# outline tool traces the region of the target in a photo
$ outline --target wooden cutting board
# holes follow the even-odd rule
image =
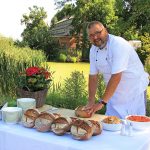
[[[74,117],[78,118],[80,117],[76,117],[75,112],[74,110],[61,108],[54,108],[49,110],[46,112],[53,113],[57,113],[62,115],[60,116],[67,117]],[[79,119],[90,120],[100,121],[103,120],[106,116],[105,115],[95,114],[90,118],[81,118]]]

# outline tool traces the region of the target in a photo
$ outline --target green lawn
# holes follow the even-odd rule
[[[85,77],[87,81],[88,80],[89,68],[89,63],[62,63],[52,62],[48,62],[49,65],[52,71],[54,71],[53,78],[54,76],[54,81],[55,83],[60,82],[62,82],[65,78],[70,76],[71,72],[76,71],[84,72],[83,73]]]

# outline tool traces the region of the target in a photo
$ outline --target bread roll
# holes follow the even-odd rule
[[[52,122],[54,121],[55,117],[54,115],[46,112],[42,113],[41,113],[35,121],[35,127],[38,131],[43,132],[49,131],[51,127]]]
[[[75,110],[75,114],[77,117],[86,118],[90,118],[92,115],[92,113],[88,114],[90,113],[87,113],[84,109],[83,111],[84,106],[78,106]]]
[[[29,109],[25,111],[23,116],[22,119],[22,124],[26,127],[30,128],[34,127],[36,118],[39,116],[40,112],[38,110],[34,109]]]
[[[93,125],[94,130],[93,131],[93,135],[95,136],[101,134],[102,130],[102,126],[98,121],[90,120],[89,120]]]
[[[71,129],[71,133],[74,139],[81,140],[88,140],[93,134],[93,126],[91,122],[86,120],[81,120],[79,119],[77,120],[72,124]]]
[[[121,121],[118,117],[114,116],[109,116],[104,119],[103,120],[104,123],[113,124],[120,124],[121,122]]]
[[[63,135],[68,131],[70,130],[71,125],[72,121],[71,118],[67,117],[66,118],[64,117],[60,117],[56,119],[55,119],[51,126],[51,130],[57,135]]]

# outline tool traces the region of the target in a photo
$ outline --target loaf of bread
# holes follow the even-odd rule
[[[41,113],[35,121],[35,127],[38,131],[43,132],[49,131],[51,129],[51,125],[55,118],[55,115],[45,112],[43,113]]]
[[[102,126],[98,121],[90,120],[89,120],[93,125],[93,135],[95,136],[101,134],[102,130]]]
[[[38,110],[34,109],[29,109],[25,111],[22,118],[22,124],[26,127],[31,128],[35,126],[35,121],[38,116],[39,116],[40,112]]]
[[[92,113],[89,113],[83,109],[85,107],[83,106],[78,106],[75,110],[75,114],[77,117],[86,118],[90,118],[92,115]]]
[[[93,134],[94,129],[92,124],[91,122],[86,120],[81,120],[79,119],[77,120],[72,124],[71,129],[71,133],[74,139],[81,140],[88,140]]]
[[[56,119],[55,119],[51,126],[51,130],[57,135],[63,135],[68,131],[70,130],[71,125],[72,121],[71,118],[67,117],[60,117]]]

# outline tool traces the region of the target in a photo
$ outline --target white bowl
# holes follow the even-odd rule
[[[2,109],[8,106],[8,105],[7,101],[0,110],[0,121],[2,118]]]
[[[32,109],[36,108],[36,100],[32,98],[21,98],[17,99],[17,107],[23,108],[21,109],[24,111],[26,111],[28,109]]]
[[[149,117],[142,115],[128,115],[127,117],[126,115],[126,120],[128,124],[132,124],[133,128],[137,130],[141,130],[150,129],[150,117]],[[146,122],[140,118],[143,118],[147,120],[147,122]]]
[[[22,115],[22,109],[18,107],[6,107],[2,109],[2,120],[6,123],[11,124],[15,124],[19,122],[20,122]]]
[[[103,121],[101,122],[104,130],[113,131],[120,131],[122,126],[122,124],[121,123],[117,124],[112,124],[104,123]]]

